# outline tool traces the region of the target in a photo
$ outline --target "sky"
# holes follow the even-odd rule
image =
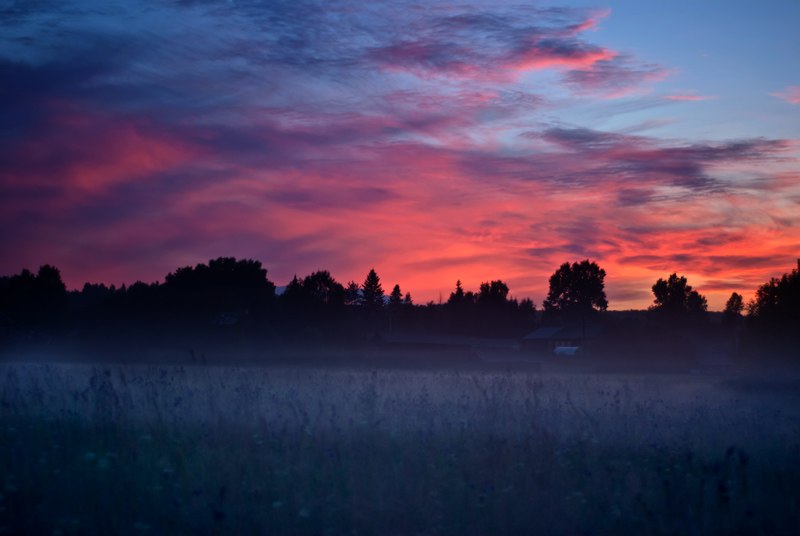
[[[652,301],[652,283],[676,271],[708,298],[710,310],[720,309],[734,290],[749,299],[759,285],[795,267],[800,251],[800,44],[796,31],[800,2],[788,1],[554,2],[426,2],[184,1],[0,1],[0,274],[8,275],[47,263],[57,266],[70,289],[89,281],[110,284],[159,281],[172,270],[222,256],[259,259],[276,285],[324,268],[340,281],[362,281],[374,266],[388,291],[396,282],[419,303],[447,298],[459,278],[467,290],[493,278],[505,280],[516,298],[530,297],[540,307],[551,275],[561,263],[589,259],[604,267],[610,309],[646,308]]]

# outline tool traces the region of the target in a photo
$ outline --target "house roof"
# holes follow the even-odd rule
[[[564,329],[563,327],[560,326],[556,327],[542,327],[538,328],[524,337],[523,340],[549,340],[556,337],[556,335]]]

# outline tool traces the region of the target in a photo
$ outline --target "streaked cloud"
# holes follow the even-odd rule
[[[666,95],[663,98],[667,100],[673,101],[694,102],[699,101],[714,100],[718,97],[707,95],[702,95],[692,92],[688,92],[686,93],[682,93]]]
[[[608,58],[604,58],[584,67],[572,70],[566,74],[565,81],[567,85],[580,94],[598,96],[608,98],[620,98],[642,90],[648,85],[665,79],[669,74],[668,70],[654,64],[648,64],[639,62],[626,55],[615,55]]]

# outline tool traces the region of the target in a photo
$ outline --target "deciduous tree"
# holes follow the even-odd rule
[[[577,316],[582,317],[589,313],[607,310],[608,303],[604,288],[604,280],[606,272],[595,263],[587,259],[580,262],[563,263],[549,279],[549,292],[543,304],[546,313],[552,314],[557,313],[568,317]]]
[[[733,292],[727,302],[723,311],[723,323],[730,325],[735,324],[741,321],[744,304],[743,298],[740,294]]]
[[[707,299],[688,284],[686,277],[673,273],[666,280],[659,278],[652,288],[655,299],[650,309],[659,313],[676,317],[680,317],[689,314],[704,314],[707,310]]]

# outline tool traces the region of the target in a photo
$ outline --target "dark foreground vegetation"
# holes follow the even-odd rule
[[[243,534],[797,534],[800,524],[800,425],[796,383],[687,376],[630,376],[246,368],[5,364],[0,369],[2,392],[0,531],[18,534]]]

